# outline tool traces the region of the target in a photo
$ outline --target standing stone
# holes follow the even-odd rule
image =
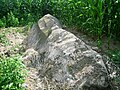
[[[39,86],[44,86],[37,89],[40,90],[44,90],[42,89],[51,90],[110,90],[108,73],[106,67],[100,54],[93,50],[81,40],[78,38],[73,34],[63,29],[62,28],[58,20],[54,17],[48,14],[41,18],[36,24],[35,23],[31,29],[29,34],[26,40],[26,46],[27,48],[26,55],[23,57],[30,61],[29,65],[28,66],[36,68],[39,72]],[[29,49],[33,48],[30,51]]]

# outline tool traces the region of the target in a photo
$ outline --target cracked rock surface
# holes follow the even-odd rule
[[[33,26],[30,31],[28,36],[24,42],[26,46],[26,50],[25,54],[23,58],[26,65],[30,70],[34,70],[34,72],[29,74],[32,76],[28,78],[34,78],[35,86],[38,87],[33,89],[35,90],[111,90],[109,82],[108,72],[105,65],[101,55],[92,49],[89,45],[85,44],[82,40],[78,38],[73,34],[63,29],[58,20],[54,17],[48,14],[42,18],[35,24]],[[30,88],[26,86],[28,90],[32,90]],[[31,85],[29,82],[27,85]],[[36,76],[36,78],[33,77]],[[28,81],[31,82],[33,81]]]

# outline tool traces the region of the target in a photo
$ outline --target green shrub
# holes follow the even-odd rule
[[[3,18],[0,19],[0,27],[6,27],[6,17],[4,15]]]
[[[8,12],[7,19],[7,26],[18,26],[19,24],[18,17],[17,19],[11,11],[9,14]]]
[[[4,27],[4,24],[2,20],[0,18],[0,27]]]
[[[1,19],[4,24],[3,28],[4,27],[6,27],[6,22],[7,24],[6,19],[6,17],[4,15],[2,19]]]
[[[26,19],[22,18],[21,17],[20,23],[21,25],[25,25],[31,22],[34,22],[34,20],[33,16],[29,13],[26,17],[28,17]]]
[[[22,85],[24,82],[25,73],[24,69],[24,65],[23,65],[21,60],[19,56],[15,56],[17,57],[9,57],[2,59],[0,59],[0,90],[24,90],[24,87],[23,89]]]

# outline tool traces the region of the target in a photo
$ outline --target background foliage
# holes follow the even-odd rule
[[[29,22],[33,22],[37,20],[47,13],[49,13],[57,17],[64,25],[77,27],[78,29],[98,37],[98,39],[105,35],[109,36],[110,38],[113,37],[115,38],[119,36],[120,34],[119,30],[120,26],[119,24],[120,22],[120,0],[0,0],[0,27],[19,26],[28,24]]]

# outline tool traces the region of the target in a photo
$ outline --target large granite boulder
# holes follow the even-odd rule
[[[36,24],[35,23],[31,29],[29,34],[26,40],[26,45],[27,49],[25,53],[24,60],[28,60],[27,66],[36,68],[39,72],[39,86],[45,86],[38,89],[39,90],[44,90],[42,89],[49,90],[110,90],[109,79],[107,70],[102,58],[100,54],[93,50],[81,40],[78,38],[73,34],[63,29],[61,25],[58,20],[54,17],[48,14],[41,18]]]

